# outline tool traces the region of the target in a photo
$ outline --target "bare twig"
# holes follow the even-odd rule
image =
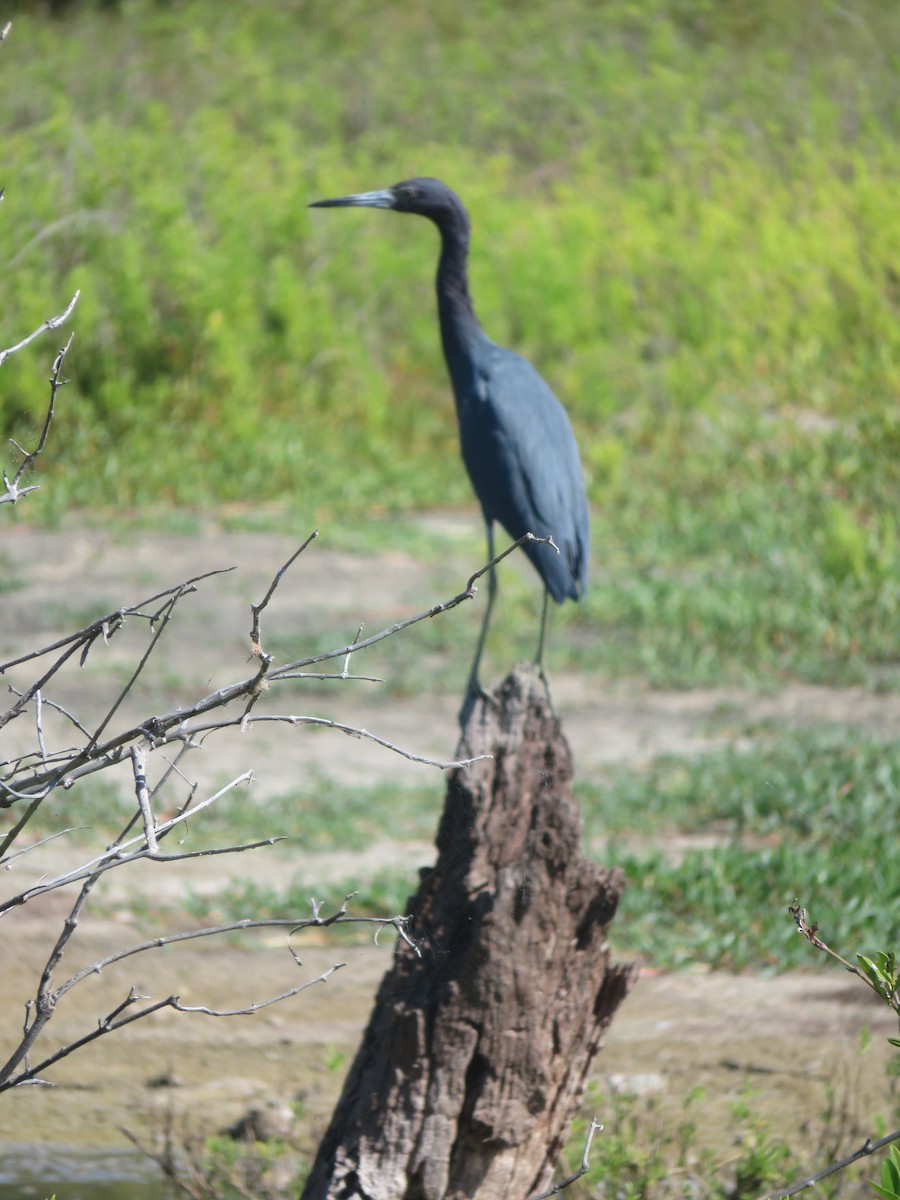
[[[384,629],[363,640],[356,640],[339,648],[292,662],[269,672],[270,683],[289,677],[291,673],[316,664],[338,658],[346,659],[348,655],[370,647],[418,623],[449,611],[475,596],[478,591],[474,582],[525,542],[550,545],[556,548],[551,537],[539,538],[529,532],[513,543],[472,575],[468,580],[465,589],[448,600]]]
[[[259,617],[266,607],[284,575],[298,557],[318,535],[318,530],[314,530],[287,561],[283,565],[274,576],[269,587],[262,600],[259,604],[251,603],[252,625],[250,634],[251,652],[254,657],[264,657],[261,645]]]
[[[579,1169],[574,1173],[549,1189],[532,1198],[532,1200],[545,1200],[560,1193],[585,1175],[589,1169],[589,1156],[594,1134],[603,1130],[603,1125],[592,1119],[587,1135],[581,1164]]]
[[[6,852],[10,845],[14,844],[21,831],[30,820],[38,809],[48,793],[45,789],[32,799],[22,814],[0,843],[0,865],[6,862]],[[28,799],[30,797],[13,792],[7,785],[0,784],[7,793],[15,799]]]
[[[87,728],[70,712],[60,704],[43,696],[43,705],[54,710],[69,721],[80,733],[89,738],[90,734]],[[58,754],[68,755],[74,752],[70,749],[55,752]],[[10,691],[18,695],[22,694],[16,692],[10,685]],[[4,765],[1,761],[0,765]]]
[[[17,701],[6,713],[0,714],[0,729],[20,714],[37,692],[41,691],[47,683],[62,667],[72,656],[79,647],[80,643],[76,642],[69,646],[50,668],[34,683],[30,687],[20,694]],[[0,672],[4,669],[0,666]]]
[[[152,938],[115,952],[82,969],[60,985],[57,994],[61,996],[89,977],[97,974],[111,965],[147,951],[181,943],[258,929],[286,929],[293,935],[310,928],[328,928],[335,925],[373,925],[379,933],[390,926],[411,947],[415,947],[408,934],[409,917],[399,915],[388,917],[350,916],[344,905],[329,916],[323,917],[317,913],[309,918],[247,918],[214,926]]]
[[[764,1200],[785,1200],[814,1185],[833,1174],[845,1169],[853,1163],[876,1152],[885,1146],[900,1140],[900,1128],[874,1142],[868,1137],[861,1147],[851,1154],[816,1173],[795,1183],[786,1189],[771,1193]]]
[[[146,749],[143,745],[137,744],[131,747],[131,756],[135,785],[135,791],[144,828],[144,832],[147,848],[151,856],[155,856],[158,851],[155,823],[150,802],[150,795],[146,773]]]
[[[60,379],[60,370],[74,336],[73,333],[57,355],[51,372],[50,383],[50,399],[41,434],[37,446],[30,452],[25,452],[16,442],[12,443],[20,453],[24,456],[13,478],[9,479],[5,470],[2,475],[5,491],[0,496],[0,504],[5,503],[15,504],[24,496],[38,489],[40,485],[34,484],[24,487],[19,486],[19,482],[25,472],[35,461],[44,449],[51,424],[54,416],[56,395],[59,389],[69,381]]]
[[[0,864],[4,870],[10,871],[14,861],[28,854],[42,846],[60,837],[85,830],[87,826],[77,826],[61,830],[40,839],[36,842],[6,857]]]
[[[181,598],[196,591],[196,585],[219,575],[233,572],[234,566],[210,570],[159,591],[135,604],[118,609],[101,617],[73,633],[69,634],[42,648],[28,652],[0,664],[0,675],[14,667],[47,655],[75,643],[79,646],[86,642],[92,645],[100,637],[106,644],[124,624],[127,617],[136,617],[150,621],[158,619],[159,614],[143,611],[158,601],[165,601],[176,593]]]
[[[257,674],[209,694],[196,703],[165,714],[152,716],[102,742],[98,739],[145,666],[175,605],[202,576],[158,594],[165,603],[155,617],[161,622],[154,639],[131,678],[84,749],[63,765],[28,771],[14,783],[0,779],[0,810],[20,800],[44,796],[57,786],[68,787],[86,775],[121,761],[129,745],[144,738],[151,749],[218,729],[260,720],[278,720],[294,724],[315,724],[340,730],[351,736],[370,739],[412,760],[447,769],[466,764],[469,760],[441,762],[408,752],[368,732],[321,718],[292,715],[277,717],[249,716],[247,708],[240,718],[193,724],[197,719],[240,700],[254,702],[264,689],[281,680],[294,677],[307,666],[347,657],[393,636],[411,626],[451,610],[476,594],[475,581],[525,540],[551,544],[552,538],[538,539],[529,534],[512,545],[471,576],[463,592],[361,640],[271,669],[269,659],[262,656]],[[16,705],[0,717],[0,727],[17,713],[78,648],[84,652],[110,626],[117,628],[126,615],[149,615],[136,609],[121,610],[44,649],[43,654],[61,648],[63,652],[37,684],[23,693]],[[39,655],[37,651],[0,665],[0,672]],[[9,841],[0,844],[0,858],[6,850]]]
[[[65,921],[54,946],[46,962],[38,985],[36,999],[26,1004],[26,1018],[22,1039],[0,1071],[0,1091],[7,1082],[20,1063],[24,1062],[30,1080],[38,1077],[39,1071],[31,1071],[29,1060],[30,1050],[54,1015],[58,998],[52,987],[53,973],[77,927],[81,912],[98,876],[93,876],[85,881]]]
[[[290,680],[299,680],[345,682],[358,682],[385,683],[385,678],[360,674],[348,673],[346,665],[340,673],[330,672],[280,671],[278,675],[278,681]],[[347,664],[351,655],[347,654]]]
[[[237,726],[244,730],[253,724],[271,722],[288,724],[294,726],[311,726],[331,729],[342,732],[355,739],[369,740],[411,761],[445,770],[450,770],[466,766],[490,756],[482,755],[470,758],[445,761],[416,754],[365,729],[348,725],[332,719],[311,716],[290,714],[262,714],[254,716],[245,716],[228,720],[220,720],[202,725],[186,727],[184,735],[192,737],[227,728]],[[182,736],[180,732],[175,736]]]
[[[8,358],[34,341],[42,334],[60,327],[72,313],[80,295],[80,291],[76,291],[68,306],[62,314],[48,319],[30,334],[14,345],[0,352],[0,366],[2,366]]]
[[[139,1001],[150,999],[140,995],[132,988],[127,997],[90,1032],[65,1045],[33,1066],[27,1063],[28,1052],[49,1020],[62,996],[83,980],[98,973],[106,967],[127,957],[174,943],[254,928],[289,927],[292,933],[310,927],[325,927],[336,924],[374,924],[382,928],[391,925],[408,940],[405,918],[349,917],[344,906],[328,918],[318,916],[299,920],[277,919],[244,920],[220,926],[152,939],[111,955],[82,969],[52,992],[49,986],[52,973],[74,929],[79,911],[90,889],[86,884],[44,971],[37,1000],[29,1003],[34,1019],[27,1019],[20,1045],[0,1071],[0,1092],[38,1081],[41,1074],[67,1056],[100,1037],[166,1008],[189,1014],[193,1013],[219,1017],[251,1015],[266,1007],[298,995],[317,983],[324,982],[346,963],[337,963],[318,977],[278,994],[237,1009],[221,1010],[201,1005],[185,1006],[178,995],[170,995],[124,1017],[120,1015]],[[17,1074],[13,1074],[24,1059],[26,1066]],[[295,962],[302,965],[295,953]]]
[[[196,591],[195,585],[202,580],[232,569],[228,568],[204,573],[165,590],[132,607],[118,610],[41,650],[33,651],[0,665],[0,674],[13,667],[61,649],[62,653],[35,683],[18,695],[18,701],[0,716],[0,729],[20,714],[32,698],[55,676],[77,651],[81,650],[80,663],[83,667],[89,649],[100,636],[106,642],[124,623],[127,616],[135,616],[150,621],[151,627],[164,613],[166,622],[176,603],[186,595]],[[102,750],[92,754],[99,734],[114,714],[133,686],[158,643],[164,624],[154,637],[138,668],[132,675],[98,729],[88,736],[87,746],[51,769],[24,775],[15,787],[9,782],[10,776],[0,780],[0,809],[8,807],[17,800],[42,800],[60,781],[63,774],[85,761],[107,758]],[[0,859],[30,816],[30,811],[0,843]],[[163,607],[157,612],[149,613],[143,610],[158,599],[163,599]],[[140,727],[126,738],[122,745],[135,740],[144,730]]]
[[[336,971],[346,966],[346,962],[339,962],[328,969],[316,978],[262,1001],[252,1003],[244,1007],[230,1010],[219,1010],[204,1006],[189,1006],[181,1004],[179,996],[170,997],[171,1005],[176,1011],[189,1014],[194,1013],[217,1017],[229,1017],[251,1015],[267,1007],[298,995],[318,983],[326,982]]]
[[[165,1007],[188,1010],[182,1006],[179,997],[173,996],[124,1017],[123,1012],[146,997],[138,996],[133,988],[123,1002],[99,1023],[99,1028],[68,1044],[35,1066],[30,1064],[29,1053],[54,1015],[60,998],[85,978],[97,973],[112,962],[171,942],[228,932],[228,926],[164,938],[157,938],[113,955],[82,970],[58,987],[53,988],[53,974],[78,925],[82,910],[92,889],[105,871],[140,857],[152,857],[145,827],[144,845],[136,854],[123,856],[121,852],[142,839],[136,838],[127,843],[120,838],[98,859],[78,871],[32,889],[22,897],[13,898],[16,904],[49,888],[83,880],[82,886],[43,969],[35,999],[27,1003],[25,1024],[20,1042],[0,1071],[0,1091],[21,1084],[39,1083],[41,1073],[64,1057],[99,1037]],[[233,784],[154,829],[157,841],[190,816],[208,807]],[[346,918],[346,902],[330,918],[321,918],[315,905],[313,918],[294,922],[272,922],[290,926],[292,931],[311,925],[330,925]],[[309,985],[303,985],[251,1007],[248,1012],[296,994]],[[386,921],[399,929],[404,922],[401,917]],[[257,922],[237,922],[233,928],[249,927]],[[227,848],[215,848],[214,853],[227,852]],[[137,761],[138,775],[142,768],[138,754]],[[255,845],[271,844],[274,838]],[[211,1015],[219,1015],[214,1010],[205,1009]],[[240,779],[250,779],[249,771]]]
[[[43,735],[42,712],[42,696],[39,689],[35,694],[35,722],[36,734],[41,761],[46,767],[47,759],[47,753]]]
[[[153,857],[144,835],[126,841],[118,840],[104,852],[85,864],[52,880],[38,884],[24,892],[5,901],[0,906],[0,916],[38,896],[68,885],[90,878],[96,879],[107,871],[144,858]],[[158,842],[174,828],[203,811],[241,783],[248,782],[252,779],[252,772],[248,771],[230,782],[213,795],[155,827],[155,837]],[[133,845],[139,847],[130,854],[125,852]]]
[[[855,967],[829,948],[818,936],[818,923],[809,923],[806,909],[801,907],[796,901],[787,909],[794,919],[799,933],[803,936],[814,946],[832,955],[850,971],[858,974]]]
[[[101,735],[135,684],[164,633],[175,607],[185,593],[180,589],[166,599],[160,611],[151,618],[151,628],[155,627],[150,643],[135,668],[130,678],[122,689],[106,715],[94,731],[85,749],[77,755],[72,765],[77,766],[80,761],[85,761],[99,740]]]

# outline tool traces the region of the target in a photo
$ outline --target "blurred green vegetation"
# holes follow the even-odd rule
[[[880,741],[844,727],[778,730],[761,726],[753,731],[753,748],[729,747],[690,758],[662,757],[642,769],[619,768],[609,786],[583,789],[580,796],[586,827],[611,834],[602,860],[623,867],[629,883],[611,935],[620,951],[641,953],[654,963],[672,966],[700,962],[727,969],[822,966],[822,958],[798,933],[786,910],[793,901],[808,905],[825,941],[854,955],[900,944],[900,879],[896,867],[896,848],[900,840],[900,743]]]
[[[31,10],[18,14],[0,66],[6,198],[0,248],[6,271],[0,343],[7,345],[82,292],[57,424],[39,473],[46,486],[22,517],[51,520],[77,507],[207,508],[286,501],[303,526],[443,506],[471,506],[436,329],[432,288],[437,239],[428,224],[377,213],[308,213],[309,200],[428,173],[458,188],[473,215],[473,296],[489,335],[533,358],[570,410],[582,450],[595,515],[593,584],[586,607],[571,613],[573,658],[596,633],[610,649],[603,667],[671,684],[788,676],[893,687],[898,685],[900,382],[900,88],[900,7],[871,0],[808,7],[771,0],[562,0],[556,5],[485,0],[464,6],[313,0],[233,6],[124,0],[110,11],[84,4],[61,21]],[[42,420],[51,348],[43,341],[3,366],[1,432],[27,442]]]

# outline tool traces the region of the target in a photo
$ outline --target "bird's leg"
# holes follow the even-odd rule
[[[543,669],[543,657],[547,617],[548,611],[549,592],[545,587],[543,597],[543,602],[542,613],[539,636],[535,659],[535,664],[537,667],[541,678],[546,682]]]
[[[485,698],[485,694],[482,689],[479,680],[480,661],[485,643],[491,614],[497,590],[496,577],[496,569],[492,565],[488,574],[488,599],[471,667],[466,693]]]
[[[555,718],[556,712],[553,703],[548,680],[543,668],[543,656],[548,609],[549,592],[545,587],[544,594],[540,630],[535,662],[539,677],[544,686],[551,713]]]
[[[479,683],[479,674],[480,662],[485,642],[492,609],[497,592],[496,569],[492,564],[488,572],[488,594],[487,603],[466,687],[463,704],[459,714],[460,727],[464,727],[477,699],[488,700],[487,696]],[[494,558],[494,546],[492,525],[487,525],[487,548],[489,561]]]

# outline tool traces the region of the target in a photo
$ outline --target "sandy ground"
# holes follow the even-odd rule
[[[121,1127],[151,1132],[169,1105],[198,1128],[217,1129],[261,1098],[300,1102],[310,1131],[322,1126],[390,955],[390,939],[339,947],[303,942],[301,968],[291,959],[280,936],[192,944],[127,960],[86,981],[61,1001],[44,1050],[84,1034],[133,987],[154,998],[178,992],[185,1004],[237,1008],[315,977],[343,959],[348,966],[283,1005],[231,1020],[167,1011],[95,1043],[47,1073],[57,1088],[24,1088],[0,1096],[0,1143],[111,1147],[125,1145]],[[829,970],[766,979],[698,971],[673,975],[645,973],[616,1020],[596,1071],[601,1085],[653,1093],[677,1113],[694,1087],[703,1085],[702,1140],[720,1148],[728,1143],[731,1103],[750,1085],[758,1108],[798,1136],[803,1119],[822,1111],[831,1085],[848,1096],[864,1129],[882,1109],[880,1073],[857,1069],[859,1028],[890,1034],[891,1022],[851,978]],[[17,527],[3,539],[2,570],[19,585],[1,597],[0,660],[47,642],[108,609],[205,570],[236,564],[238,571],[210,582],[188,600],[168,636],[165,665],[113,720],[149,715],[251,673],[247,654],[248,608],[297,544],[277,535],[223,533],[213,526],[191,537],[137,533],[118,539],[101,530],[43,531]],[[612,762],[637,762],[661,753],[694,754],[760,718],[784,722],[845,721],[888,734],[900,726],[900,697],[798,686],[767,698],[728,690],[656,693],[623,684],[602,688],[573,676],[554,677],[554,694],[582,776],[599,778]],[[345,619],[350,637],[361,619],[370,631],[445,598],[420,562],[400,554],[344,555],[317,545],[298,563],[273,600],[269,621],[302,645],[323,620]],[[419,782],[431,768],[404,759],[369,741],[269,726],[220,738],[191,759],[192,776],[211,787],[252,767],[255,775],[254,803],[285,791],[309,774],[346,785]],[[217,858],[173,868],[144,865],[105,884],[100,915],[84,918],[56,978],[142,937],[170,931],[184,889],[220,886],[224,868]],[[456,696],[392,697],[373,686],[315,699],[314,711],[371,731],[418,754],[448,761],[454,755]],[[16,1041],[24,1010],[66,910],[58,892],[0,919],[0,1055]],[[433,851],[393,828],[360,854],[312,855],[273,849],[229,860],[226,878],[245,873],[274,884],[308,868],[314,877],[364,875],[388,862],[428,863]],[[147,632],[137,626],[57,683],[52,698],[85,716],[103,711],[110,675],[123,680]],[[56,842],[23,858],[0,881],[0,897],[72,861],[73,850]],[[34,728],[18,720],[0,734],[2,758],[33,744]],[[467,654],[480,613],[468,612],[459,621],[460,653]],[[64,736],[48,714],[47,738]],[[163,920],[153,920],[159,902],[169,908]],[[9,674],[21,686],[25,672]]]

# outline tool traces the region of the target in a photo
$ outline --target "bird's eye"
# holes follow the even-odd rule
[[[401,189],[401,193],[405,199],[413,199],[417,194],[417,190],[415,186],[411,185],[407,185]]]

